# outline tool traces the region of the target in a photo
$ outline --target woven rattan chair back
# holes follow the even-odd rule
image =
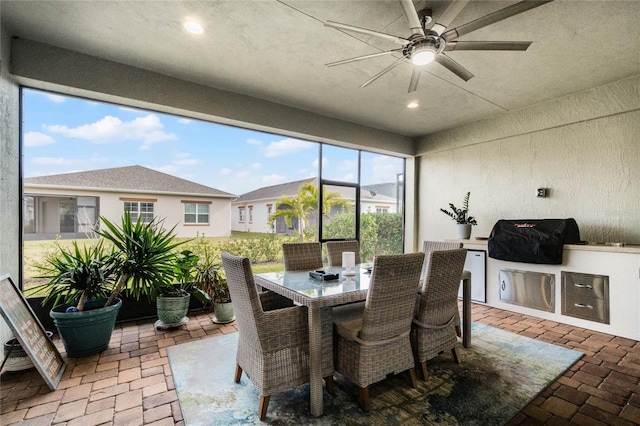
[[[265,417],[271,395],[309,382],[308,312],[306,307],[292,305],[274,309],[263,309],[266,301],[270,298],[270,292],[257,293],[249,258],[234,256],[224,252],[222,258],[224,268],[235,312],[239,336],[236,360],[235,382],[239,384],[243,371],[260,393],[259,416],[262,421]]]
[[[355,252],[355,264],[361,264],[359,242],[356,240],[350,240],[348,241],[329,241],[325,243],[327,251],[327,258],[329,266],[342,266],[342,252]]]
[[[430,259],[429,255],[432,251],[449,250],[453,250],[458,249],[463,247],[463,244],[459,242],[453,242],[435,241],[425,240],[423,244],[423,251],[425,254],[425,262],[423,270],[423,276],[425,275],[429,265]]]
[[[307,243],[286,243],[282,244],[283,255],[285,268],[286,271],[305,270],[311,270],[321,268],[323,267],[322,254],[322,248],[320,242],[309,242]]]
[[[432,325],[442,325],[449,321],[455,314],[458,308],[457,303],[461,277],[466,257],[467,249],[456,249],[454,250],[441,250],[430,252],[427,271],[422,287],[420,305],[417,316],[418,321]]]
[[[364,310],[362,328],[359,335],[362,340],[385,340],[401,334],[411,329],[411,325],[416,294],[419,285],[421,269],[424,261],[424,252],[396,255],[384,255],[375,257],[371,279]]]
[[[242,257],[231,255],[225,252],[222,255],[223,264],[236,319],[236,324],[239,331],[244,339],[260,347],[260,342],[257,322],[262,313],[262,310],[249,259]]]

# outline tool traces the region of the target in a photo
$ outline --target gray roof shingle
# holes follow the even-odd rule
[[[276,199],[285,196],[296,196],[301,185],[307,183],[312,183],[317,185],[317,178],[308,178],[306,179],[265,187],[260,188],[241,195],[234,203],[245,203],[250,201],[267,200]],[[369,190],[369,186],[361,186],[361,199],[373,201],[378,200],[382,202],[395,202],[395,196],[391,196],[378,192]],[[352,192],[348,189],[340,188],[336,190],[345,198],[352,198]],[[388,184],[379,184],[383,186]],[[393,183],[389,185],[395,185]]]
[[[107,190],[137,191],[165,193],[203,195],[215,197],[235,198],[235,195],[210,187],[141,166],[140,165],[129,166],[63,174],[27,178],[23,181],[25,185],[37,185],[58,186],[62,188]]]

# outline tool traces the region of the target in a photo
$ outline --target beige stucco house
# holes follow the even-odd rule
[[[284,218],[280,217],[272,225],[267,218],[276,210],[278,203],[278,199],[284,196],[291,197],[296,195],[301,185],[308,183],[317,184],[317,177],[305,179],[266,187],[262,187],[250,192],[243,194],[231,203],[232,225],[232,230],[236,231],[265,233],[274,232],[281,234],[286,233],[298,228],[295,219],[290,230],[286,224]],[[361,186],[360,203],[360,213],[394,213],[401,210],[402,190],[398,191],[395,183]],[[340,193],[342,197],[346,199],[350,205],[355,205],[354,191],[350,188],[332,187],[331,190]],[[310,218],[311,222],[316,219]]]
[[[231,200],[236,195],[137,165],[131,166],[28,178],[24,180],[23,213],[24,239],[51,239],[58,235],[64,238],[85,238],[93,236],[93,231],[98,224],[101,215],[118,224],[124,212],[129,211],[134,219],[141,217],[145,223],[154,219],[163,220],[167,229],[176,225],[175,232],[178,237],[212,236],[226,237],[231,235],[230,216]]]

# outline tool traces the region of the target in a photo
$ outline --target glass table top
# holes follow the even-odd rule
[[[367,290],[369,286],[371,274],[371,264],[361,264],[354,267],[355,275],[344,275],[345,269],[341,267],[326,267],[321,270],[327,273],[335,273],[339,274],[339,278],[335,280],[325,281],[311,277],[308,271],[288,271],[256,274],[259,277],[282,286],[288,289],[299,293],[311,298],[319,298],[334,295],[347,294],[345,293]]]

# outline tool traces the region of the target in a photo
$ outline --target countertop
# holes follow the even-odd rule
[[[563,248],[565,250],[588,251],[606,252],[615,253],[621,253],[640,254],[640,245],[627,245],[621,246],[613,245],[616,243],[590,243],[586,244],[565,244]],[[488,241],[487,239],[468,239],[464,240],[450,239],[444,241],[458,241],[464,244],[486,246]]]

